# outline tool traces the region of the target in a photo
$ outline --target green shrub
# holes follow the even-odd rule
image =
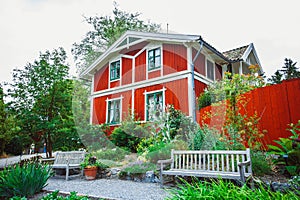
[[[259,188],[253,189],[250,188],[245,185],[241,187],[235,185],[231,182],[226,182],[222,180],[215,181],[209,182],[201,182],[193,181],[191,184],[186,181],[182,180],[184,182],[178,186],[178,189],[171,190],[171,196],[167,197],[167,199],[177,200],[190,199],[211,199],[222,200],[233,199],[237,200],[254,199],[284,199],[295,200],[300,198],[296,194],[290,191],[286,193],[277,192],[273,192],[269,189],[264,188],[262,185]]]
[[[256,176],[261,176],[267,174],[271,174],[272,170],[271,168],[272,164],[272,162],[271,158],[262,152],[260,151],[253,151],[251,152],[252,170]]]
[[[122,170],[122,171],[132,174],[142,174],[147,172],[148,171],[155,171],[156,169],[156,164],[151,163],[147,162],[138,161],[133,163],[132,163],[128,165],[128,166],[123,169]]]
[[[174,140],[170,142],[172,143],[164,143],[162,142],[154,144],[156,145],[152,145],[148,148],[149,152],[146,155],[146,159],[150,161],[151,163],[155,163],[156,164],[158,160],[160,160],[169,159],[171,155],[171,151],[172,149],[181,150],[186,150],[188,145],[185,141],[179,140]]]
[[[21,167],[18,165],[14,167],[7,168],[0,172],[0,196],[4,197],[21,196],[30,196],[42,190],[46,185],[47,181],[52,175],[51,168],[47,165],[42,165],[38,163],[26,163]]]
[[[109,149],[101,150],[98,151],[93,153],[98,159],[103,159],[107,160],[120,161],[124,159],[127,154],[128,156],[129,152],[117,147],[118,148],[113,149]]]
[[[137,147],[137,152],[138,154],[142,154],[148,151],[148,148],[155,142],[155,138],[154,137],[151,137],[147,138],[143,138],[140,142]]]
[[[87,200],[90,198],[83,196],[77,196],[77,192],[70,192],[70,195],[65,197],[58,195],[59,193],[59,191],[54,191],[56,192],[53,192],[42,198],[41,200]]]
[[[205,107],[211,105],[212,101],[211,94],[208,92],[203,92],[203,94],[202,92],[198,98],[198,108],[200,109]]]

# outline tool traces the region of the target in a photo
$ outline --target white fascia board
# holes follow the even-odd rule
[[[254,45],[255,44],[251,43],[246,50],[241,58],[245,63],[246,61],[246,60],[250,53],[253,52],[254,58],[255,56],[256,61],[260,68],[260,70],[263,74],[263,70],[259,59],[257,55],[257,53],[254,47]]]

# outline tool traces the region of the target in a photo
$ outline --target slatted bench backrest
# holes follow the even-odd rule
[[[250,159],[250,149],[246,149],[245,151],[241,150],[235,151],[225,151],[219,150],[209,151],[205,150],[201,151],[190,151],[172,150],[171,154],[171,158],[173,161],[171,164],[171,170],[174,169],[174,170],[178,169],[187,170],[200,170],[205,171],[220,172],[239,173],[239,168],[237,164],[240,162],[243,162]],[[252,174],[252,169],[249,165],[244,172]]]
[[[68,152],[57,152],[56,157],[54,162],[54,166],[56,164],[67,164],[69,160],[69,164],[79,164],[83,161],[85,156],[85,152],[83,151],[70,151]]]

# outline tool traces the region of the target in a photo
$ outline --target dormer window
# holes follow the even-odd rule
[[[161,66],[161,49],[160,47],[158,48],[152,49],[148,51],[148,69],[149,71],[160,68]]]
[[[110,63],[110,79],[111,81],[120,79],[120,60]]]

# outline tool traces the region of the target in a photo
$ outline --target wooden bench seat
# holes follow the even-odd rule
[[[191,176],[207,178],[217,178],[232,179],[239,180],[244,183],[246,180],[246,178],[252,175],[252,170],[250,154],[250,149],[245,150],[229,151],[219,150],[215,150],[209,151],[205,150],[195,151],[191,151],[171,150],[171,159],[165,160],[159,160],[157,164],[160,164],[160,173],[161,187],[163,184],[163,175],[184,176]],[[164,169],[167,164],[170,164],[170,169],[166,170]]]
[[[57,152],[53,165],[51,165],[52,169],[56,172],[57,169],[64,169],[66,170],[66,174],[65,176],[67,181],[69,179],[70,175],[70,169],[79,169],[81,172],[79,174],[73,175],[71,176],[75,176],[82,175],[82,171],[81,168],[80,163],[84,161],[85,156],[85,152],[83,151],[71,151],[67,152]],[[56,173],[55,174],[56,176]]]

